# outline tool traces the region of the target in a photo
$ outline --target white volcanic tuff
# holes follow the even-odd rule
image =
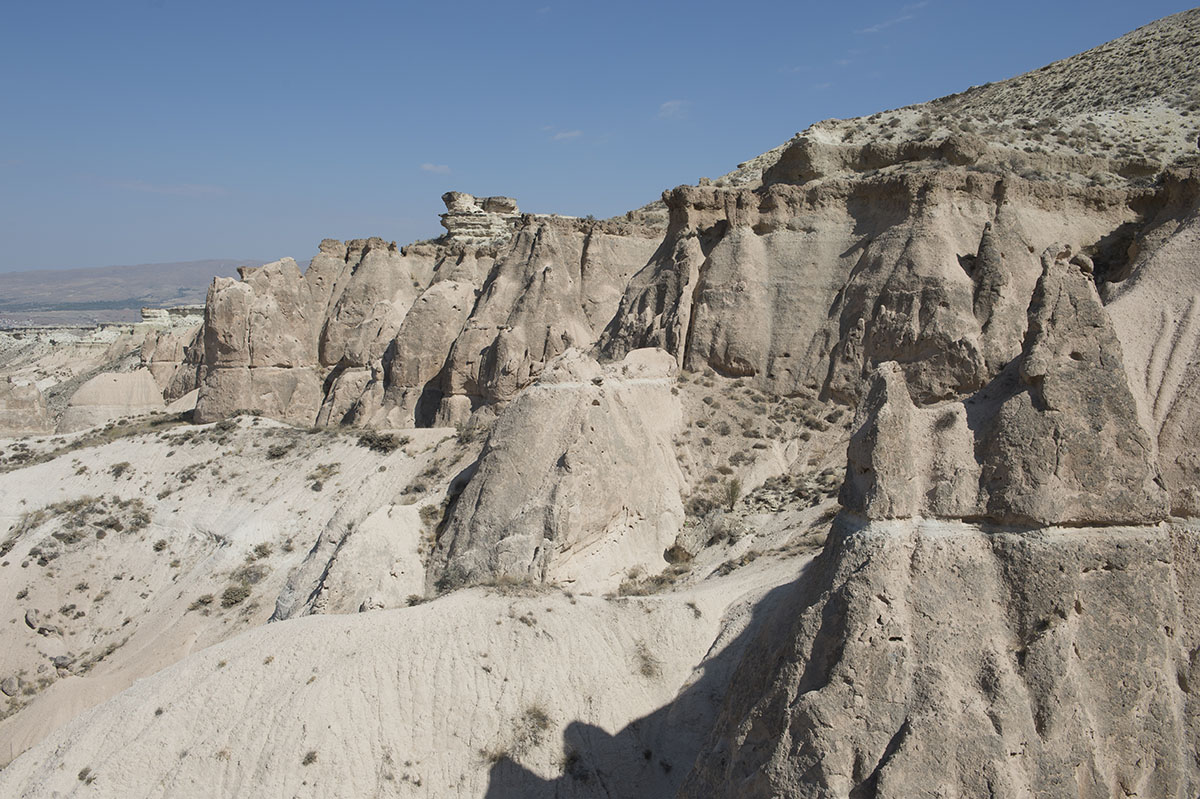
[[[477,198],[469,194],[451,191],[442,196],[448,212],[441,215],[441,223],[447,230],[447,240],[455,244],[478,245],[496,244],[510,237],[520,218],[520,213],[515,200],[507,197],[495,197]]]
[[[243,280],[215,279],[206,308],[204,351],[201,391],[197,407],[197,421],[212,421],[240,409],[256,409],[275,417],[306,424],[313,424],[324,399],[325,366],[367,366],[378,363],[412,301],[430,279],[431,263],[423,256],[406,257],[378,238],[341,243],[328,240],[303,276],[293,260],[287,259],[256,269],[242,270]]]
[[[1043,253],[1043,272],[1030,303],[1028,330],[1022,352],[993,382],[965,400],[918,408],[912,403],[902,370],[894,362],[881,365],[859,413],[849,448],[842,502],[849,508],[873,518],[924,516],[989,519],[1000,523],[1033,525],[1155,522],[1166,515],[1166,501],[1150,439],[1140,423],[1116,336],[1090,277],[1091,264],[1058,245]]]
[[[510,239],[419,245],[441,268],[494,262],[459,283],[483,291],[463,323],[458,288],[434,298],[452,310],[428,351],[413,343],[384,367],[358,362],[348,334],[334,364],[320,361],[319,335],[351,277],[335,245],[305,277],[324,303],[313,318],[310,372],[331,382],[312,392],[333,420],[384,411],[389,369],[402,383],[395,418],[421,417],[421,397],[437,398],[443,420],[489,402],[501,413],[476,470],[444,521],[427,581],[558,579],[611,587],[628,565],[658,564],[681,484],[668,446],[674,411],[669,363],[751,377],[757,388],[788,395],[810,387],[860,408],[845,501],[874,520],[844,514],[820,560],[803,573],[795,599],[773,615],[734,679],[696,680],[709,703],[727,691],[722,717],[684,787],[683,796],[1194,796],[1197,792],[1195,686],[1197,532],[1184,523],[1155,524],[1165,509],[1155,472],[1168,462],[1173,507],[1188,508],[1195,485],[1186,458],[1192,339],[1190,307],[1130,285],[1115,334],[1086,272],[1120,281],[1130,267],[1148,269],[1145,287],[1188,284],[1193,225],[1171,224],[1194,173],[1176,172],[1151,186],[1157,166],[1103,155],[1042,152],[1038,145],[901,128],[895,143],[865,120],[856,124],[883,140],[863,147],[823,125],[746,169],[733,188],[708,185],[669,192],[670,229],[661,243],[643,229],[523,216]],[[282,795],[328,790],[325,761],[355,795],[404,781],[428,794],[667,795],[679,780],[628,743],[642,740],[641,719],[622,730],[638,767],[591,768],[601,734],[564,735],[567,751],[530,743],[529,730],[563,717],[594,719],[590,709],[621,692],[656,669],[654,648],[627,636],[657,634],[637,621],[539,624],[539,612],[563,619],[564,603],[530,597],[494,619],[476,617],[487,604],[468,591],[371,623],[371,613],[344,625],[286,646],[283,624],[202,655],[92,715],[1,777],[0,784],[59,791],[96,755],[110,766],[117,792],[149,793],[225,784]],[[281,595],[276,616],[389,605],[413,580],[409,571],[370,571],[371,563],[419,555],[412,507],[376,508],[353,534],[346,519],[331,522]],[[568,349],[606,327],[602,353],[614,359],[653,344],[668,352],[629,356],[659,376],[623,376]],[[640,274],[614,242],[610,276],[589,285],[593,248],[608,236],[648,255]],[[164,734],[144,710],[164,697],[186,696],[184,709]],[[412,748],[435,743],[428,772],[396,769],[395,746]],[[661,641],[709,671],[690,647],[713,639],[676,626]],[[674,705],[668,737],[694,739],[706,719]],[[1163,310],[1153,344],[1139,339],[1123,367],[1118,342]],[[158,758],[107,755],[171,749],[169,784],[143,765]],[[298,725],[277,710],[314,684]],[[381,330],[373,301],[344,306]],[[523,679],[564,704],[539,710]],[[290,691],[275,691],[267,667],[279,659]],[[474,198],[453,196],[451,211],[479,217]],[[352,663],[327,684],[317,684],[337,659]],[[1138,427],[1138,417],[1158,425],[1157,444]],[[636,669],[622,673],[607,645]],[[1192,11],[1175,28],[1190,30],[1200,16]],[[362,633],[385,646],[380,662]],[[266,725],[280,734],[262,751]]]
[[[1137,215],[1127,205],[1135,199],[1125,191],[1042,186],[1019,178],[981,173],[934,160],[852,177],[836,176],[799,185],[774,184],[759,191],[683,186],[663,195],[673,217],[665,242],[647,267],[634,276],[600,347],[610,357],[639,346],[662,346],[677,354],[686,368],[697,370],[708,366],[724,374],[753,376],[766,389],[787,394],[809,385],[845,402],[857,403],[873,365],[890,359],[900,363],[918,402],[934,401],[979,387],[1020,350],[1026,305],[1041,270],[1031,243],[1041,242],[1037,252],[1057,240],[1092,244]],[[982,291],[989,311],[977,318],[975,297]]]
[[[683,521],[682,482],[671,440],[681,421],[678,399],[671,393],[675,372],[674,360],[663,351],[639,350],[617,363],[603,368],[578,351],[569,351],[551,363],[539,381],[505,409],[494,425],[472,478],[455,502],[439,538],[429,582],[444,586],[502,578],[554,582],[597,591],[615,589],[631,568],[656,573],[664,567],[663,552],[673,544]]]
[[[149,369],[138,369],[132,372],[100,374],[85,383],[73,394],[57,427],[57,432],[75,432],[130,416],[165,410],[162,392]]]
[[[653,229],[631,224],[527,216],[519,216],[516,231],[484,242],[452,233],[435,244],[416,245],[401,253],[375,239],[343,245],[327,240],[304,276],[290,260],[247,271],[242,282],[216,281],[208,308],[198,419],[209,421],[244,407],[299,423],[311,423],[318,418],[386,426],[460,422],[480,405],[507,401],[536,378],[546,362],[570,347],[591,347],[614,312],[628,276],[643,265],[657,244]],[[363,382],[360,369],[372,369],[372,379]],[[492,208],[499,200],[487,197],[483,207]],[[493,213],[477,209],[466,214],[471,217]],[[429,324],[436,335],[420,335]],[[350,384],[363,393],[353,398]],[[417,315],[406,324],[410,310]]]
[[[1163,480],[1171,493],[1172,512],[1181,516],[1200,516],[1200,454],[1194,444],[1200,437],[1200,327],[1200,289],[1196,280],[1200,270],[1200,180],[1195,173],[1183,179],[1168,181],[1171,202],[1165,204],[1136,244],[1130,245],[1137,253],[1127,267],[1128,278],[1107,286],[1108,308],[1122,345],[1126,366],[1142,419],[1157,444]]]
[[[96,779],[86,790],[100,796],[154,797],[231,795],[345,797],[397,794],[430,797],[517,796],[633,799],[672,794],[714,714],[714,685],[727,677],[729,655],[737,655],[739,638],[721,639],[720,599],[697,595],[689,607],[682,598],[615,601],[550,594],[522,598],[496,596],[472,589],[414,608],[344,616],[319,616],[268,625],[201,652],[147,680],[53,735],[38,749],[56,765],[42,770],[36,758],[20,758],[0,773],[0,793],[39,796],[79,788],[77,776],[85,766]],[[564,648],[587,654],[563,669]]]
[[[1200,637],[1200,618],[1183,589],[1195,583],[1195,551],[1200,532],[1190,527],[1076,528],[1017,533],[986,530],[959,522],[876,521],[864,526],[846,520],[806,576],[805,598],[748,648],[715,729],[678,796],[683,797],[820,797],[1031,796],[1101,799],[1120,794],[1188,798],[1200,788],[1200,773],[1193,757],[1197,717],[1190,690],[1197,668],[1188,655]]]
[[[14,381],[11,377],[0,382],[0,430],[7,435],[41,434],[53,431],[54,425],[48,413],[44,397],[36,384]]]

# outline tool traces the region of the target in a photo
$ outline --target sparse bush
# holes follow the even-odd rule
[[[160,552],[164,550],[167,546],[167,541],[164,539],[158,539],[153,545],[152,549],[156,552]]]
[[[639,641],[635,653],[638,673],[647,678],[652,678],[661,675],[661,663],[653,654],[646,643],[643,641]]]
[[[461,423],[456,426],[456,440],[459,445],[465,445],[471,443],[475,438],[477,434],[477,430],[466,423]]]
[[[268,448],[266,455],[269,460],[277,460],[282,458],[288,454],[296,445],[294,441],[292,442],[273,444]]]
[[[732,478],[725,483],[723,491],[723,498],[726,504],[728,510],[732,511],[742,493],[742,484],[740,479],[736,478]]]
[[[399,437],[392,433],[383,433],[376,431],[366,431],[359,436],[357,443],[373,451],[388,454],[409,443],[411,439],[407,436]]]
[[[241,583],[228,586],[223,592],[221,598],[221,604],[223,608],[229,608],[241,603],[250,596],[251,590],[248,584]]]
[[[309,766],[316,762],[318,758],[318,753],[314,750],[309,750],[304,756],[301,762],[302,766]]]
[[[199,610],[211,605],[214,600],[214,596],[211,594],[206,594],[195,599],[188,609],[191,610]]]

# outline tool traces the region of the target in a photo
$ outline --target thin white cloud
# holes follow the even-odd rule
[[[931,0],[918,0],[920,1],[907,4],[901,7],[901,15],[893,18],[882,21],[868,27],[856,30],[855,33],[860,34],[870,34],[879,33],[894,26],[910,20],[914,18],[914,12],[927,7],[931,4]]]
[[[118,181],[113,184],[122,189],[146,193],[187,197],[200,197],[221,196],[228,193],[224,187],[205,184],[154,184],[138,180],[130,180],[128,181]]]
[[[552,138],[555,141],[569,140],[577,138],[583,135],[582,130],[569,130],[567,131],[561,131],[554,134]]]
[[[913,18],[913,14],[906,14],[895,18],[881,22],[867,28],[856,30],[855,33],[862,34],[869,34],[878,33],[900,23],[908,21]]]
[[[448,174],[452,171],[448,165],[429,163],[422,163],[419,168],[423,171],[435,174]]]
[[[676,99],[664,102],[660,105],[657,116],[662,119],[686,119],[690,106],[690,101]]]
[[[812,87],[813,90],[822,91],[827,90],[831,88],[833,84],[830,82],[816,83]]]

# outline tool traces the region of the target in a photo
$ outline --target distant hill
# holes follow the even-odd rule
[[[53,270],[0,273],[0,328],[30,325],[67,325],[135,321],[140,318],[140,308],[204,303],[207,289],[214,276],[235,276],[237,267],[262,265],[265,261],[249,259],[212,259],[195,261]]]

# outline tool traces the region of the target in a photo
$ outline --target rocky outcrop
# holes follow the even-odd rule
[[[1000,521],[1041,525],[1071,523],[1142,523],[1160,520],[1166,513],[1166,495],[1161,487],[1151,441],[1141,425],[1128,383],[1119,343],[1090,278],[1090,262],[1073,259],[1068,249],[1053,246],[1043,254],[1043,271],[1029,308],[1029,327],[1022,355],[1015,367],[1019,382],[1010,384],[1011,372],[998,382],[1010,394],[990,409],[985,396],[974,413],[985,418],[978,454],[982,463],[981,484],[986,496],[986,516]]]
[[[198,323],[184,327],[167,327],[148,335],[141,345],[141,361],[154,377],[161,389],[165,401],[173,401],[198,388],[200,376],[200,360],[202,356],[203,330]]]
[[[1112,319],[1123,349],[1127,371],[1142,419],[1156,441],[1162,478],[1170,495],[1174,515],[1200,517],[1200,455],[1194,443],[1200,439],[1200,295],[1196,278],[1200,268],[1200,171],[1171,174],[1164,179],[1166,201],[1156,208],[1144,230],[1136,235],[1116,236],[1102,263],[1108,281],[1104,286]]]
[[[980,467],[974,456],[974,441],[964,403],[950,403],[922,409],[912,402],[902,369],[893,361],[880,366],[855,421],[855,429],[848,446],[848,463],[841,491],[842,505],[876,519],[916,517],[970,517],[978,515]]]
[[[577,220],[538,217],[529,219],[498,258],[476,305],[450,352],[444,388],[445,395],[467,397],[472,407],[509,401],[538,377],[547,362],[570,348],[590,348],[614,313],[629,276],[642,267],[657,243],[652,230],[613,224],[593,225]]]
[[[1021,354],[985,387],[963,400],[918,407],[899,363],[881,364],[856,418],[841,497],[845,507],[824,550],[802,579],[798,609],[750,648],[733,680],[722,717],[679,795],[686,797],[1000,796],[1105,797],[1116,795],[1191,796],[1200,784],[1200,771],[1191,753],[1199,720],[1191,694],[1200,616],[1185,593],[1193,582],[1200,531],[1186,524],[1163,525],[1167,495],[1159,484],[1152,442],[1140,424],[1119,341],[1092,281],[1093,263],[1059,244],[1044,251]]]
[[[874,522],[864,527],[846,521],[804,576],[799,605],[751,646],[731,684],[722,717],[679,795],[683,797],[1032,796],[1106,799],[1114,795],[1192,797],[1200,786],[1200,772],[1194,758],[1196,663],[1189,656],[1200,633],[1200,616],[1180,588],[1193,582],[1194,553],[1198,532],[1190,528],[1053,529],[1024,534],[983,531],[960,522]]]
[[[130,372],[118,373],[102,373],[84,383],[71,397],[64,413],[57,426],[57,432],[73,432],[104,424],[124,417],[165,410],[161,390],[148,369],[138,369]]]
[[[241,270],[242,280],[215,279],[206,306],[200,392],[196,410],[197,421],[212,421],[242,410],[257,410],[274,417],[304,424],[313,424],[325,399],[324,383],[331,369],[378,365],[408,306],[428,282],[432,264],[422,255],[406,256],[380,238],[346,242],[326,240],[304,274],[290,258],[258,268]]]
[[[671,440],[680,423],[679,402],[671,392],[676,367],[669,353],[640,349],[606,368],[573,349],[563,354],[498,418],[479,459],[477,469],[453,505],[439,534],[429,582],[441,588],[502,579],[555,582],[587,590],[614,590],[630,568],[657,573],[666,565],[663,554],[673,543],[683,521],[682,482]]]
[[[1090,278],[1090,263],[1058,245],[1043,253],[1043,272],[1030,303],[1028,331],[1020,357],[986,387],[964,401],[919,408],[913,405],[901,368],[895,363],[881,365],[859,414],[849,448],[847,474],[841,495],[844,506],[872,518],[936,517],[949,518],[985,518],[996,523],[1026,525],[1141,523],[1157,521],[1166,515],[1166,496],[1160,485],[1151,441],[1140,423],[1115,333]]]
[[[508,239],[521,216],[515,199],[505,197],[495,197],[477,198],[467,193],[452,191],[441,196],[448,211],[441,216],[441,224],[447,229],[447,239],[456,244],[477,246],[497,243]]]
[[[507,402],[537,377],[546,362],[571,347],[591,347],[615,311],[629,276],[643,265],[656,245],[657,229],[646,224],[523,215],[510,198],[483,198],[452,192],[445,195],[447,236],[400,250],[378,238],[344,243],[326,239],[304,275],[291,259],[243,272],[242,281],[216,280],[207,305],[197,420],[210,421],[245,408],[297,423],[341,423],[388,427],[460,423],[481,406]]]
[[[858,173],[771,183],[763,188],[681,187],[663,195],[672,217],[665,240],[646,268],[635,275],[601,343],[602,351],[611,358],[638,346],[662,346],[675,353],[684,368],[752,378],[765,390],[786,395],[812,387],[839,401],[857,404],[876,365],[890,360],[900,364],[915,401],[923,404],[949,399],[979,388],[1020,351],[1027,304],[1041,270],[1034,252],[1060,238],[1088,245],[1138,215],[1131,207],[1142,195],[1093,187],[1048,187],[1014,176],[978,172],[939,158]]]
[[[0,382],[0,435],[12,436],[53,432],[54,424],[49,415],[43,395],[36,384],[15,381],[9,378]]]

